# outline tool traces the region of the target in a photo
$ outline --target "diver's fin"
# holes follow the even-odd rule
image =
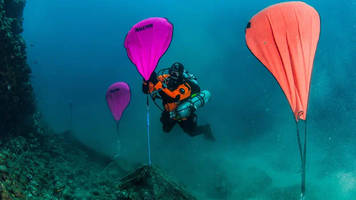
[[[210,125],[204,125],[203,127],[202,125],[203,131],[203,132],[205,139],[212,141],[216,141],[216,139],[213,134],[211,129]]]

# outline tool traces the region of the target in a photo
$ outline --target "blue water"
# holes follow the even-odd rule
[[[151,107],[152,162],[158,165],[185,185],[189,191],[201,199],[297,199],[300,180],[300,162],[297,145],[293,115],[280,87],[272,76],[249,51],[245,44],[244,28],[252,16],[265,7],[278,2],[269,0],[231,1],[151,1],[93,0],[82,1],[58,0],[29,0],[25,8],[23,35],[27,43],[28,61],[33,71],[32,78],[38,106],[49,126],[59,133],[68,129],[70,116],[69,103],[73,104],[73,129],[77,137],[92,148],[110,155],[117,154],[128,161],[145,163],[147,159],[146,146],[146,123],[145,96],[141,91],[142,79],[128,58],[123,44],[125,35],[132,26],[139,21],[152,16],[166,17],[175,25],[172,43],[158,65],[158,69],[167,67],[176,61],[183,63],[188,70],[197,76],[201,87],[212,92],[212,99],[206,106],[198,111],[199,123],[210,123],[217,138],[215,143],[208,142],[201,137],[191,138],[177,126],[170,134],[163,133],[159,119],[160,113],[158,109]],[[310,199],[356,199],[356,36],[356,0],[322,1],[311,0],[306,2],[315,8],[321,16],[321,34],[315,58],[310,94],[308,116],[307,193]],[[108,86],[117,81],[125,81],[131,86],[132,99],[120,122],[120,134],[116,134],[114,122],[105,102],[105,93]],[[117,139],[122,143],[119,151],[117,145]]]

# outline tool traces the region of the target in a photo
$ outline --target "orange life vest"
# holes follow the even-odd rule
[[[191,86],[187,83],[185,82],[177,87],[176,89],[172,91],[170,90],[166,87],[167,83],[167,79],[170,75],[169,74],[165,74],[157,77],[158,81],[158,83],[154,85],[154,84],[150,82],[149,85],[149,92],[151,93],[155,91],[161,91],[163,92],[173,99],[179,100],[177,102],[167,103],[164,106],[166,111],[172,111],[176,109],[180,102],[190,97],[191,95]]]

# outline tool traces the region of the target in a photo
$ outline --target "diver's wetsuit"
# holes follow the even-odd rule
[[[194,113],[195,109],[191,112],[190,116],[183,120],[172,119],[170,116],[170,111],[164,110],[161,115],[160,121],[163,125],[163,132],[170,132],[177,122],[185,133],[193,137],[204,133],[206,137],[212,137],[211,132],[210,125],[197,126],[197,115]],[[176,90],[179,85],[183,84],[187,84],[191,90],[191,94],[196,94],[200,92],[200,87],[194,82],[187,79],[184,79],[177,83],[171,84],[168,78],[168,80],[167,88],[171,91]],[[164,106],[169,103],[173,103],[179,101],[179,100],[173,98],[166,94],[164,91],[160,90],[159,95],[162,100],[163,107]],[[155,73],[153,73],[149,81],[154,85],[158,83],[157,77]],[[144,83],[142,88],[144,93],[149,93],[149,88],[147,83]]]
[[[163,111],[160,120],[162,122],[163,126],[163,131],[166,132],[170,132],[176,123],[178,123],[183,130],[184,132],[193,137],[198,135],[206,133],[211,131],[209,125],[197,126],[197,115],[194,113],[193,113],[185,120],[178,121],[170,118],[169,112],[165,111]]]

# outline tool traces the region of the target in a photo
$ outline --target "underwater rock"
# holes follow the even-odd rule
[[[3,200],[11,200],[9,192],[7,191],[3,183],[0,182],[0,199]]]
[[[0,165],[0,173],[7,173],[8,171],[7,167],[4,165]]]
[[[23,30],[22,25],[23,17],[22,17],[25,0],[0,0],[0,81],[0,136],[19,135],[24,135],[30,132],[33,128],[33,123],[32,116],[35,110],[35,106],[33,94],[33,89],[30,82],[30,77],[31,71],[26,62],[26,48],[24,40],[20,34]]]
[[[4,0],[5,9],[6,13],[7,16],[11,18],[22,18],[23,14],[23,10],[25,5],[25,0]]]
[[[98,152],[84,144],[75,137],[71,131],[66,131],[60,134],[60,135],[64,140],[65,141],[75,146],[75,147],[80,149],[88,155],[88,159],[90,159],[96,162],[102,163],[103,164],[107,164],[111,162],[112,160],[113,159],[109,156],[102,153]]]
[[[119,193],[116,186],[120,183],[120,178],[128,174],[120,169],[121,161],[115,161],[115,165],[110,166],[111,171],[105,170],[107,163],[102,161],[108,158],[102,158],[92,150],[90,151],[88,147],[83,148],[82,145],[67,136],[57,134],[53,134],[47,133],[33,137],[25,137],[21,136],[13,137],[0,145],[0,185],[0,199],[22,200],[23,199],[33,200],[40,199],[84,199],[107,200],[118,199]]]
[[[0,152],[0,165],[1,165],[5,164],[8,157],[8,152],[4,151],[5,152]]]
[[[169,178],[158,168],[154,166],[143,166],[127,176],[120,180],[122,182],[119,186],[120,191],[119,195],[119,199],[126,200],[189,200],[193,200],[197,199],[185,191],[182,187]]]

